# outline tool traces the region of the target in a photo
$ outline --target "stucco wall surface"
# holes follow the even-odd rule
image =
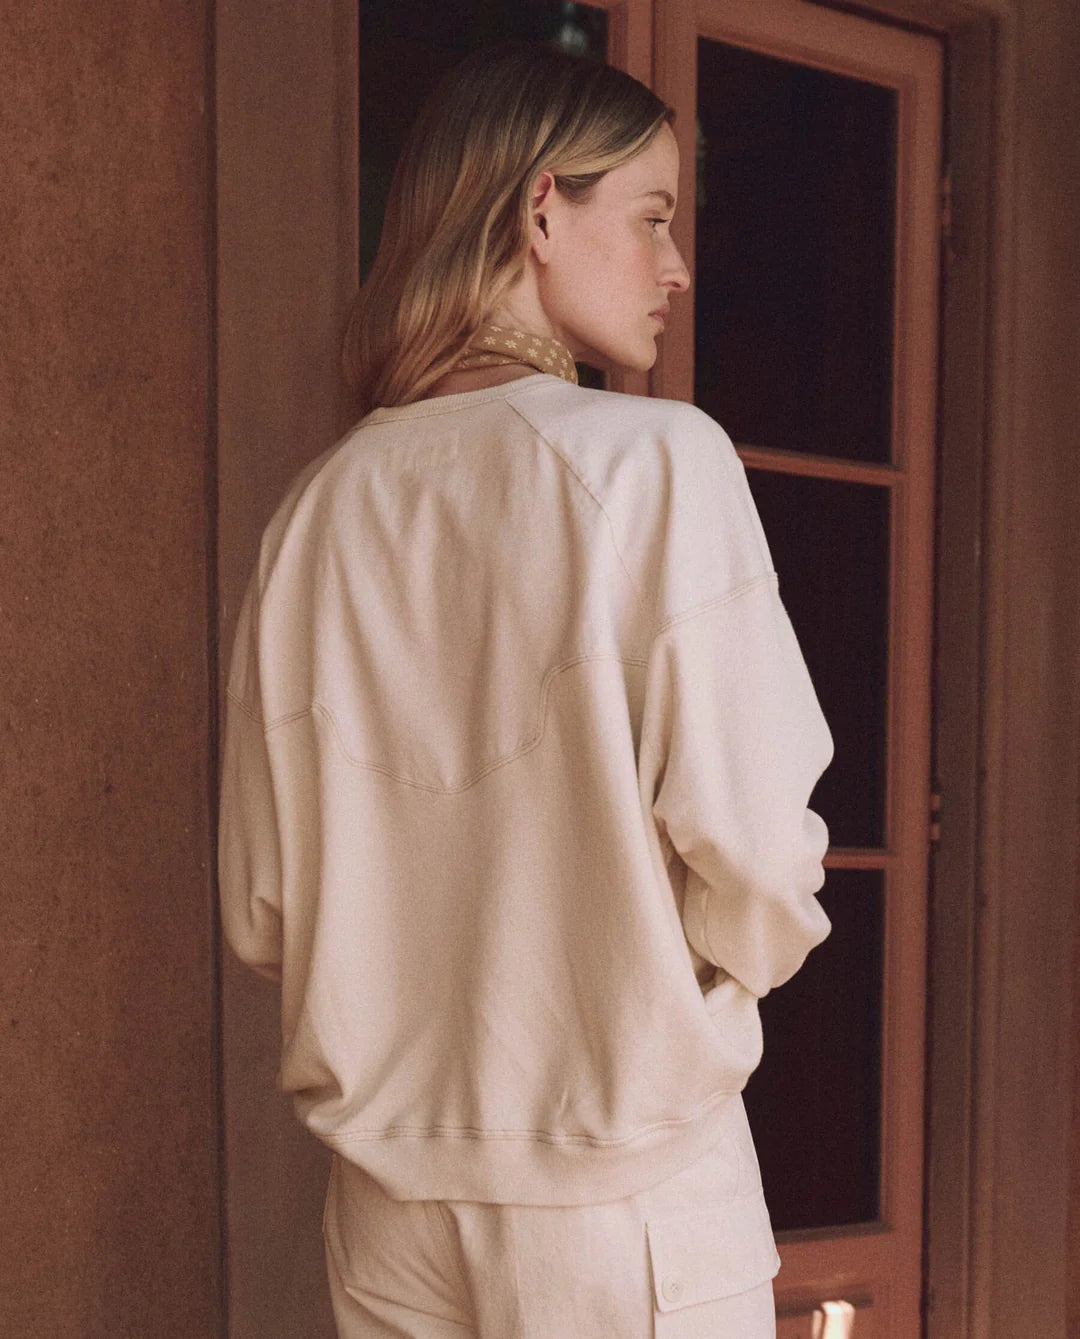
[[[0,871],[0,1334],[16,1339],[136,1335],[190,1339],[220,1333],[212,918],[209,878],[208,497],[212,348],[208,289],[210,229],[207,13],[201,5],[0,1],[0,238]]]
[[[1066,1318],[1064,1302],[1080,1262],[1068,1256],[1067,1148],[1070,1108],[1053,1079],[1069,1071],[1076,1050],[1068,1010],[1077,904],[1077,845],[1080,618],[1076,517],[1080,511],[1080,478],[1076,426],[1080,418],[1080,113],[1080,13],[1073,0],[1019,0],[1016,6],[1017,64],[1015,172],[1015,310],[997,313],[1002,326],[1012,322],[1014,396],[1010,427],[1015,447],[995,484],[1004,520],[1000,554],[1004,579],[1001,609],[1013,633],[1003,651],[1007,714],[1001,759],[1002,837],[999,883],[1000,928],[999,995],[981,1006],[997,1013],[998,1068],[992,1278],[986,1302],[993,1336],[1026,1333],[1072,1339],[1078,1330]],[[1042,1094],[1041,1101],[1018,1103],[1015,1093]]]

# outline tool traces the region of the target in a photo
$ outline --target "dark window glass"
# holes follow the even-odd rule
[[[789,613],[834,740],[836,755],[815,790],[811,805],[828,823],[833,846],[881,847],[885,839],[889,575],[889,489],[881,486],[802,477],[750,468],[748,477],[779,576],[781,596]]]
[[[701,38],[698,45],[698,148],[695,298],[695,400],[739,443],[883,463],[890,459],[896,128],[896,91]]]
[[[590,5],[559,0],[531,0],[527,5],[515,0],[362,0],[359,10],[360,42],[359,65],[360,99],[360,272],[366,276],[377,250],[392,173],[407,134],[427,94],[448,70],[475,48],[507,40],[539,41],[599,60],[606,59],[608,39],[607,13]],[[603,375],[583,366],[578,369],[582,384],[603,386]]]
[[[773,1224],[777,1230],[837,1226],[876,1220],[879,1212],[881,1048],[883,976],[884,876],[881,871],[830,870],[820,899],[834,926],[828,940],[812,952],[797,976],[761,1001],[765,1059],[748,1084],[745,1096]]]

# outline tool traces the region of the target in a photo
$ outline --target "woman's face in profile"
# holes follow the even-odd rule
[[[685,293],[690,283],[689,274],[669,231],[678,191],[679,155],[673,131],[665,124],[643,152],[602,177],[585,203],[573,204],[553,188],[540,208],[548,227],[547,257],[537,276],[543,312],[577,358],[596,366],[648,370],[656,360],[656,336],[662,331],[671,293]]]

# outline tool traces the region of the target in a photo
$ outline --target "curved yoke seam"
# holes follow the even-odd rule
[[[583,1145],[600,1148],[621,1148],[657,1131],[683,1126],[694,1122],[706,1111],[722,1099],[739,1095],[740,1089],[721,1089],[713,1092],[684,1117],[662,1119],[640,1127],[630,1134],[614,1138],[604,1138],[583,1133],[556,1134],[552,1131],[524,1129],[482,1129],[478,1127],[437,1126],[431,1127],[392,1126],[382,1130],[353,1130],[325,1133],[322,1137],[336,1144],[363,1141],[380,1142],[395,1139],[456,1139],[480,1142],[495,1141],[529,1141],[554,1145]]]
[[[674,627],[691,620],[708,611],[734,602],[765,584],[777,585],[778,577],[776,571],[770,571],[743,583],[723,596],[714,598],[670,618],[660,624],[654,636],[653,641]]]
[[[507,404],[550,450],[598,508],[607,523],[613,548],[620,565],[640,603],[641,599],[641,592],[629,570],[619,545],[612,519],[597,494],[584,477],[555,445],[517,406],[508,400]]]
[[[486,775],[534,749],[542,742],[552,681],[557,675],[582,663],[609,661],[647,669],[648,658],[607,655],[583,655],[558,664],[547,671],[542,682],[537,724],[534,734],[510,753],[497,758],[457,785],[448,787],[421,782],[384,765],[367,762],[352,755],[346,745],[335,717],[325,705],[315,700],[308,706],[268,722],[229,687],[225,695],[246,715],[268,733],[318,711],[332,727],[343,757],[352,765],[381,773],[404,784],[434,793],[460,793],[483,779]],[[671,629],[710,611],[736,601],[763,585],[777,585],[777,572],[771,571],[742,584],[723,596],[712,599],[668,619],[661,624],[652,638],[653,642]]]
[[[645,659],[608,655],[581,655],[556,665],[546,672],[541,684],[536,726],[533,735],[508,754],[496,758],[457,784],[448,786],[424,782],[399,772],[387,765],[374,763],[356,757],[349,751],[337,720],[326,705],[318,701],[266,724],[264,728],[267,733],[316,713],[324,718],[330,726],[342,756],[352,766],[384,775],[402,784],[434,794],[457,794],[468,790],[494,771],[529,753],[539,746],[545,734],[552,683],[559,674],[584,663],[609,662],[645,668],[647,664]]]

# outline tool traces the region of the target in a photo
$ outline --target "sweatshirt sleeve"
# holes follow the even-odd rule
[[[237,629],[227,692],[219,819],[219,880],[223,933],[238,957],[262,975],[281,980],[282,937],[280,848],[273,783],[258,691],[255,584],[254,580],[243,605]]]
[[[662,620],[649,649],[640,759],[643,802],[688,868],[682,921],[689,944],[759,998],[794,975],[811,949],[826,937],[831,926],[815,895],[825,881],[822,863],[828,840],[825,822],[807,807],[812,788],[832,757],[832,742],[778,588],[766,543],[740,462],[729,447],[726,463],[683,509],[704,528],[703,544],[682,529],[683,595],[696,567],[703,586],[722,565],[727,576],[722,591]],[[700,563],[702,547],[709,552],[707,568]]]

